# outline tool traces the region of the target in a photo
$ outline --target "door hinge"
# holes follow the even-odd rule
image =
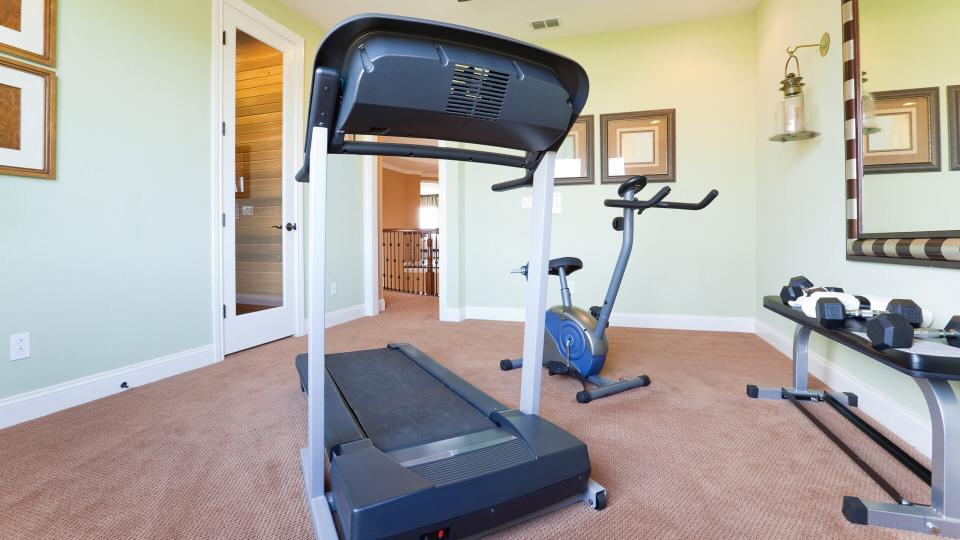
[[[226,214],[224,213],[222,213],[222,227],[226,227]]]
[[[222,34],[222,44],[225,45],[227,44],[227,35],[226,31],[223,31]]]
[[[225,305],[222,306],[223,310],[223,318],[226,319],[227,317],[227,306]]]
[[[226,134],[226,123],[224,122],[222,122],[222,135],[225,136]]]

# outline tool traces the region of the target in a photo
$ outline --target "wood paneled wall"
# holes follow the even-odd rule
[[[238,31],[236,63],[236,198],[237,286],[238,302],[278,306],[282,301],[282,235],[287,233],[272,226],[282,224],[282,121],[283,99],[283,54],[246,34]],[[253,207],[253,216],[243,216],[243,207]],[[239,190],[243,176],[243,191]]]

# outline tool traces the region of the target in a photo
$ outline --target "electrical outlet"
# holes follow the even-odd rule
[[[553,201],[552,214],[560,214],[562,211],[562,198],[561,193],[555,192],[553,196]],[[521,209],[532,209],[532,196],[522,196],[521,199]]]
[[[254,214],[254,207],[252,206],[248,206],[244,205],[246,206],[242,206],[242,215],[245,216],[253,216]]]
[[[28,358],[31,356],[30,349],[30,333],[22,333],[20,334],[15,334],[10,336],[10,360],[19,360]]]
[[[331,282],[330,285],[330,294],[334,297],[337,293],[337,282]]]

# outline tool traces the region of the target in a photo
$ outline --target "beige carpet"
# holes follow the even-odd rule
[[[608,377],[649,373],[653,385],[586,405],[575,403],[576,381],[564,378],[544,378],[543,415],[589,443],[594,478],[609,489],[609,508],[599,513],[579,504],[498,534],[502,538],[906,538],[904,534],[847,524],[839,511],[843,494],[885,501],[885,494],[788,402],[748,400],[743,391],[746,383],[788,384],[791,363],[754,335],[612,328]],[[0,431],[0,539],[89,538],[309,538],[312,533],[305,508],[297,453],[305,438],[305,399],[299,390],[292,359],[306,348],[304,339],[287,339],[230,356],[224,362]],[[330,352],[382,346],[389,341],[410,341],[500,401],[517,405],[520,372],[500,373],[498,360],[518,353],[522,333],[521,324],[478,321],[443,323],[436,321],[436,298],[389,296],[387,313],[329,329]],[[918,502],[928,502],[925,487],[898,466],[887,465],[900,487]],[[890,463],[878,450],[851,436],[874,464]],[[811,405],[817,414],[842,427],[825,405]]]

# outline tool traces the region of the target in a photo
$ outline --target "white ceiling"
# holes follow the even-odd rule
[[[564,36],[619,30],[749,12],[755,9],[760,0],[470,0],[464,3],[453,0],[281,0],[287,5],[305,15],[323,28],[328,29],[345,18],[362,13],[389,13],[444,21],[491,31],[529,41],[536,41]],[[530,21],[559,17],[561,27],[536,31],[531,28]]]

